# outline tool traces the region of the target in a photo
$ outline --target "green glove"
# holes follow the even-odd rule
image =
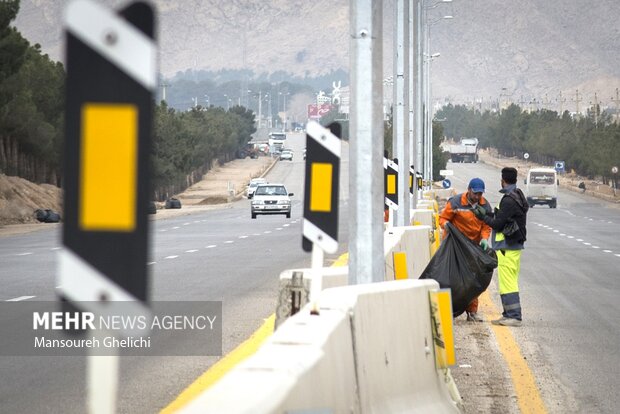
[[[483,220],[487,213],[485,209],[481,205],[477,205],[477,206],[473,208],[473,212],[478,219]]]
[[[483,250],[484,251],[486,251],[488,248],[488,241],[486,239],[482,239],[479,243]]]

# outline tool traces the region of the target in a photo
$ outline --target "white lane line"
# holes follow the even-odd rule
[[[280,231],[284,229],[280,227],[275,229],[276,231]]]
[[[254,233],[253,236],[259,236],[262,234],[256,233]]]
[[[576,239],[576,241],[581,242],[583,242],[583,239]]]
[[[592,218],[590,218],[589,221],[594,221],[594,219]]]
[[[19,253],[15,255],[17,256],[22,256],[31,255],[34,253],[32,252],[25,252],[23,253]]]
[[[60,250],[63,248],[61,247],[54,247],[49,250],[55,251],[56,250]]]
[[[191,250],[187,250],[186,253],[194,253],[198,251],[199,250],[193,249]]]
[[[591,246],[593,249],[598,249],[601,247],[597,246],[593,246],[595,245]]]
[[[269,234],[272,232],[270,231],[266,230],[268,231],[264,231],[264,234]]]
[[[183,226],[186,226],[192,224],[188,222],[185,223],[183,223]]]
[[[613,254],[617,257],[620,257],[620,254]]]
[[[567,235],[564,233],[560,233],[560,237],[561,236],[563,237]]]
[[[168,256],[163,259],[173,259],[178,258],[178,255],[170,255],[172,256]]]
[[[610,250],[603,250],[603,252],[608,253],[612,253],[612,251]]]
[[[61,289],[62,287],[62,285],[57,286],[54,288],[58,289]]]
[[[247,235],[243,235],[238,237],[240,238],[238,239],[244,239],[249,237]]]
[[[156,264],[158,262],[148,262],[147,265],[148,266]]]
[[[587,242],[583,242],[583,244],[587,246],[591,246],[591,243]]]
[[[289,224],[284,224],[283,227],[288,227],[291,225]]]
[[[209,245],[204,247],[207,249],[209,249],[217,247],[217,245]]]
[[[162,230],[159,231],[161,232],[167,232],[167,230],[166,229],[162,229]]]
[[[178,226],[176,226],[171,229],[177,229],[181,228]]]
[[[554,233],[559,233],[559,230],[553,230]]]
[[[231,244],[235,242],[231,240],[226,241],[223,243],[227,244]]]
[[[18,297],[6,300],[6,302],[14,302],[26,300],[36,297],[34,296],[21,296],[19,297]]]
[[[613,222],[611,221],[606,222],[609,224],[613,224]]]
[[[198,220],[194,220],[196,221],[193,221],[193,223],[199,223],[202,221]]]
[[[573,236],[567,236],[567,238],[572,239],[575,237]]]

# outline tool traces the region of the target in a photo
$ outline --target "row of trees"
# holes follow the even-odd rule
[[[48,56],[42,54],[38,44],[31,46],[10,23],[16,16],[19,9],[19,1],[0,1],[0,80],[0,171],[9,175],[17,175],[36,182],[60,183],[60,157],[62,142],[64,111],[64,89],[65,73],[61,64],[50,60]]]
[[[446,136],[451,138],[470,137],[478,137],[482,147],[495,147],[501,155],[522,157],[524,153],[529,153],[531,161],[545,165],[552,165],[557,160],[564,160],[567,169],[573,169],[577,173],[584,176],[601,176],[606,183],[611,176],[611,167],[620,165],[620,124],[613,122],[610,115],[601,114],[600,109],[596,108],[585,115],[574,117],[566,110],[560,117],[556,111],[542,110],[528,113],[518,106],[513,104],[499,113],[483,112],[462,106],[447,105],[435,114],[437,119],[444,119],[443,123]]]
[[[185,189],[201,179],[202,175],[211,168],[214,160],[225,162],[235,157],[236,151],[244,146],[251,138],[251,134],[256,133],[254,112],[240,106],[234,106],[227,111],[222,108],[213,106],[206,108],[199,106],[187,112],[181,112],[167,106],[163,101],[155,110],[153,169],[153,182],[155,199],[162,200]]]

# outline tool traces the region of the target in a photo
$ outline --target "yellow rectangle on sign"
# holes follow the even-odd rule
[[[395,194],[396,192],[396,175],[394,174],[388,174],[387,179],[387,194]]]
[[[446,368],[455,364],[456,360],[455,355],[451,297],[450,289],[443,289],[433,292],[429,292],[429,297],[431,308],[432,329],[433,331],[435,355],[437,368]]]
[[[412,188],[413,186],[413,177],[411,174],[409,177],[409,188]]]
[[[310,206],[310,210],[314,212],[331,212],[332,192],[332,177],[333,165],[329,163],[312,163],[311,168],[311,173]]]
[[[406,252],[393,252],[394,274],[396,280],[403,280],[408,278],[407,264],[406,257]]]
[[[135,229],[137,178],[138,108],[134,105],[126,104],[87,103],[82,108],[82,119],[80,165],[79,222],[80,229],[90,231],[111,231],[130,232]]]

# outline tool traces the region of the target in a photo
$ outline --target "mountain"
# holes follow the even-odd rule
[[[608,106],[620,85],[620,2],[616,0],[564,0],[560,1],[538,0],[455,0],[450,3],[426,2],[436,6],[428,10],[429,20],[438,22],[431,26],[431,53],[442,53],[432,64],[432,95],[460,102],[476,99],[487,101],[504,99],[524,103],[534,100],[557,104],[561,90],[564,109],[576,105],[577,89],[582,107],[593,101],[597,92],[597,101]],[[159,36],[161,47],[160,71],[167,79],[185,70],[250,69],[259,75],[283,71],[299,76],[316,76],[340,69],[348,70],[349,26],[349,2],[345,0],[196,0],[155,0],[159,14]],[[31,43],[41,43],[43,51],[55,59],[61,59],[62,41],[62,8],[66,1],[48,0],[22,0],[16,26]],[[392,69],[392,49],[393,0],[385,0],[384,5],[384,77],[390,76]],[[117,7],[125,2],[107,0],[102,2]],[[438,21],[442,15],[451,15],[454,19]]]

